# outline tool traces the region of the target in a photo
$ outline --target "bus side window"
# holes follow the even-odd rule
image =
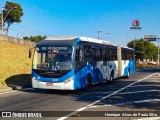
[[[103,56],[102,59],[103,57],[103,65],[106,65],[107,63],[107,50],[106,52],[107,48],[105,47],[103,47],[103,54],[102,52]]]
[[[125,51],[126,50],[122,49],[122,60],[125,60]]]
[[[103,55],[102,50],[103,52],[102,47],[100,47],[99,50],[99,61],[102,61],[102,57]]]
[[[83,61],[83,50],[79,47],[77,47],[76,50],[76,61]]]
[[[111,59],[116,60],[117,60],[117,48],[114,48],[112,53],[112,57],[114,58]]]
[[[80,53],[79,55],[80,51],[79,47],[77,47],[76,50],[76,61],[77,61],[81,60],[79,59],[80,57]]]
[[[112,48],[108,48],[107,51],[107,55],[108,53],[107,57],[107,61],[112,61],[113,59],[112,52]]]
[[[92,48],[93,54],[93,61],[97,61],[97,49],[96,48]]]
[[[84,50],[80,49],[79,56],[79,61],[81,61],[82,63],[83,59],[83,51]]]
[[[92,50],[91,46],[86,45],[85,47],[84,45],[84,61],[88,62],[91,61],[92,61]]]

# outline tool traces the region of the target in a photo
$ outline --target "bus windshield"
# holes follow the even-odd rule
[[[71,46],[37,46],[35,49],[34,57],[33,62],[33,69],[41,70],[54,71],[67,70],[71,70],[72,68],[72,55],[73,47]]]

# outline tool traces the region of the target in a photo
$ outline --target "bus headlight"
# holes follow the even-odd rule
[[[67,83],[73,80],[74,78],[74,76],[71,77],[64,81],[64,83]]]
[[[37,80],[36,77],[32,77],[32,80],[38,82],[38,78]]]

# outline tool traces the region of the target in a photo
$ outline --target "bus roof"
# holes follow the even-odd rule
[[[46,39],[39,42],[38,45],[42,45],[55,44],[55,45],[58,44],[56,45],[61,44],[70,45],[74,45],[75,42],[79,40],[80,41],[89,42],[103,44],[117,46],[105,40],[103,40],[87,37],[80,37],[76,36],[78,37],[47,37]]]
[[[121,48],[124,48],[133,50],[135,49],[125,46],[121,46]]]

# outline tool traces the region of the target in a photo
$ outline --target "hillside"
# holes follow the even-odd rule
[[[30,80],[31,69],[31,65],[32,59],[30,58],[28,58],[28,52],[29,48],[31,48],[30,46],[26,46],[18,44],[6,42],[4,41],[0,41],[0,86],[9,86],[19,83],[25,82]]]

